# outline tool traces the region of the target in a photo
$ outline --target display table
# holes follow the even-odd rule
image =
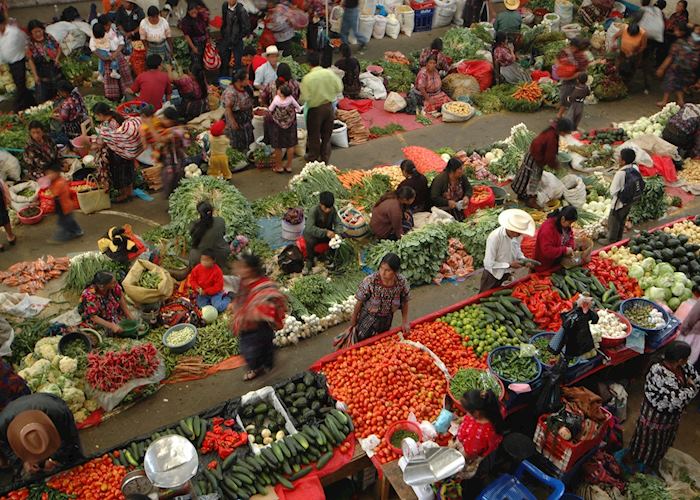
[[[403,473],[399,467],[398,460],[384,464],[382,467],[383,477],[378,482],[378,496],[380,500],[388,500],[392,489],[396,492],[397,496],[403,500],[417,500],[417,497],[411,487],[404,482],[403,477]]]

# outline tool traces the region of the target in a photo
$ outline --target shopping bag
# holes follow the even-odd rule
[[[210,71],[218,69],[221,65],[221,58],[215,46],[213,41],[208,40],[205,46],[203,57],[203,61],[205,69]]]
[[[134,264],[124,279],[122,283],[124,290],[128,297],[138,304],[148,304],[164,300],[168,298],[172,295],[174,288],[174,281],[168,272],[159,266],[149,261],[138,259]],[[159,274],[160,280],[157,288],[153,289],[142,287],[138,285],[139,280],[142,274],[147,271]]]
[[[78,202],[80,208],[83,213],[88,214],[94,213],[103,210],[109,209],[111,205],[109,194],[104,188],[98,185],[94,176],[89,175],[86,180],[91,184],[95,186],[95,188],[90,190],[81,191],[77,193]]]
[[[335,350],[342,350],[349,347],[358,342],[356,331],[355,327],[350,327],[344,332],[340,334],[335,337],[333,342],[333,346]]]

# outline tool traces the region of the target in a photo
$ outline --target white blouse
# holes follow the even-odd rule
[[[154,25],[149,21],[148,16],[141,21],[139,28],[140,39],[143,40],[154,43],[163,43],[166,39],[171,37],[171,32],[169,24],[164,18],[160,17],[158,24]]]

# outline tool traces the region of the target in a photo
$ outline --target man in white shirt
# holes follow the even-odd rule
[[[520,261],[524,258],[521,248],[522,235],[527,235],[531,237],[535,236],[535,222],[527,212],[519,209],[510,209],[502,211],[499,217],[499,227],[491,232],[487,239],[482,276],[480,286],[480,293],[501,286],[511,275],[514,270],[524,266]]]
[[[20,30],[17,26],[9,24],[5,12],[0,12],[0,64],[8,64],[13,81],[16,87],[16,94],[15,111],[21,111],[36,104],[34,98],[31,92],[27,89],[26,80],[26,52],[28,39],[25,33]]]
[[[258,68],[255,73],[254,88],[260,89],[267,84],[276,81],[277,77],[277,70],[279,55],[279,51],[275,45],[271,45],[266,48],[265,55],[268,61]]]
[[[610,185],[611,203],[611,208],[608,220],[608,239],[606,243],[614,243],[621,240],[624,232],[627,217],[634,202],[643,193],[644,187],[644,182],[638,167],[635,162],[636,158],[636,154],[634,150],[625,147],[620,153],[620,162],[622,166],[616,173]],[[627,175],[631,176],[629,181],[636,180],[635,184],[630,182],[630,189],[625,189],[628,182]]]

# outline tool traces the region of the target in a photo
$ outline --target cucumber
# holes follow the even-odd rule
[[[208,428],[208,424],[206,419],[200,419],[198,423],[199,427],[199,433],[197,437],[196,443],[196,447],[199,449],[201,446],[206,435],[207,430]]]
[[[335,434],[331,431],[325,423],[321,423],[319,427],[321,431],[325,434],[327,438],[329,443],[335,446],[335,445],[339,444],[335,441],[337,441]]]
[[[242,461],[247,465],[247,466],[257,473],[261,473],[262,471],[262,466],[251,456],[247,457]]]
[[[496,296],[500,297],[501,296],[511,296],[512,292],[512,290],[510,289],[502,289],[504,290],[499,290],[492,293],[492,296]]]
[[[129,450],[126,450],[125,453],[125,457],[128,463],[133,466],[138,466],[138,462],[137,461],[133,456]]]
[[[223,462],[221,466],[223,470],[228,470],[233,464],[235,460],[235,456],[232,452]]]
[[[296,457],[301,450],[298,448],[296,440],[290,436],[284,436],[286,437],[282,440],[284,441],[292,456],[292,457]]]
[[[200,422],[201,420],[199,416],[195,416],[193,419],[192,423],[193,431],[195,435],[195,438],[199,438],[201,431]]]
[[[297,480],[307,475],[308,474],[312,471],[312,467],[305,467],[298,472],[292,475],[289,479],[293,481]]]
[[[338,422],[342,425],[347,424],[350,419],[349,418],[345,413],[341,411],[336,409],[331,409],[330,414],[334,416]]]
[[[291,458],[291,452],[284,442],[284,440],[280,440],[275,443],[281,450],[283,454],[287,459]]]
[[[266,485],[272,485],[273,483],[272,478],[266,473],[261,473],[259,477],[263,482]]]
[[[276,458],[279,463],[280,461],[280,463],[284,461],[284,454],[282,450],[277,442],[270,443],[270,447]]]
[[[285,474],[290,475],[292,474],[292,469],[288,462],[286,462],[286,461],[282,463],[282,469]]]
[[[238,475],[244,475],[248,477],[249,479],[254,480],[255,478],[255,474],[250,472],[247,468],[243,467],[239,464],[238,464],[231,466],[231,470],[233,474],[234,473]]]
[[[271,466],[275,467],[279,466],[279,461],[271,449],[267,447],[263,447],[261,451],[261,455],[271,464]]]
[[[227,477],[222,484],[222,485],[226,494],[227,492],[233,499],[237,498],[238,491],[238,487],[231,479]]]
[[[292,483],[287,479],[281,475],[275,473],[275,478],[277,482],[277,483],[281,484],[284,488],[289,489],[294,489],[294,487]]]
[[[187,425],[184,420],[180,420],[178,426],[181,431],[181,435],[191,440],[194,440],[193,434]]]
[[[217,466],[212,470],[212,474],[216,477],[217,481],[219,481],[223,480],[223,474],[220,463],[217,462]]]
[[[297,433],[292,435],[294,438],[304,450],[308,449],[310,445],[306,437],[301,433]]]
[[[242,484],[246,485],[252,485],[253,483],[253,479],[251,479],[248,475],[239,473],[232,473],[231,477],[239,480]]]
[[[329,462],[333,455],[333,451],[329,451],[321,456],[317,462],[315,467],[319,470],[321,469]]]
[[[218,481],[217,479],[212,472],[208,469],[204,469],[203,473],[205,477],[208,481],[212,488],[216,488],[218,485]]]
[[[239,488],[242,486],[243,482],[232,475],[230,474],[226,476],[225,475],[225,480],[227,479],[234,483],[238,489]]]
[[[325,420],[327,425],[329,429],[336,439],[338,444],[343,441],[345,437],[339,430],[336,421],[331,417],[327,416]]]

